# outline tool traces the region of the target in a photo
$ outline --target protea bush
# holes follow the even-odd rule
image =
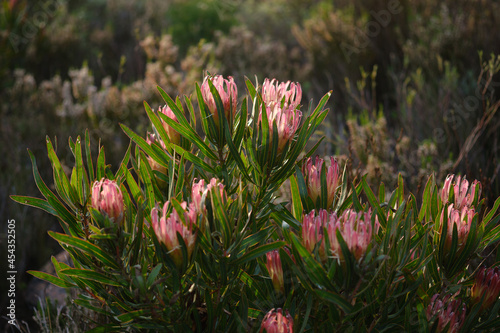
[[[247,93],[238,92],[233,79],[207,75],[201,86],[195,86],[196,104],[187,96],[173,98],[158,87],[166,105],[144,106],[151,123],[150,133],[136,133],[125,125],[120,125],[131,141],[120,166],[107,165],[103,147],[97,156],[92,156],[89,135],[68,140],[76,162],[69,176],[65,173],[49,138],[47,148],[54,175],[54,191],[41,179],[34,155],[30,152],[35,181],[44,198],[13,196],[14,201],[41,209],[59,218],[64,233],[48,232],[71,256],[74,267],[53,260],[56,276],[30,270],[32,275],[60,287],[78,289],[73,302],[98,314],[93,332],[132,331],[191,332],[423,332],[494,331],[500,329],[497,250],[500,233],[498,210],[500,198],[488,210],[481,196],[481,186],[451,174],[442,186],[430,175],[421,198],[405,191],[401,175],[397,188],[388,191],[383,184],[374,192],[363,177],[354,184],[345,165],[340,165],[334,157],[313,157],[319,141],[305,152],[308,141],[326,117],[324,107],[330,96],[326,94],[315,107],[305,108],[300,84],[266,79],[262,85],[246,80]],[[286,199],[277,196],[286,180],[291,191]]]

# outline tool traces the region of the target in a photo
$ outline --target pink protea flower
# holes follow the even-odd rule
[[[280,256],[278,250],[274,250],[267,253],[266,254],[267,259],[266,264],[267,269],[272,280],[273,285],[276,291],[284,293],[284,281],[282,265]]]
[[[262,322],[260,332],[261,333],[265,332],[270,333],[293,333],[293,319],[286,309],[284,314],[281,308],[276,309],[271,309],[265,316]]]
[[[219,182],[218,178],[212,178],[209,183],[205,186],[205,181],[201,178],[198,182],[196,178],[193,181],[191,193],[191,199],[194,206],[193,206],[196,210],[198,214],[206,214],[206,208],[204,205],[204,201],[211,191],[218,188],[222,200],[226,200],[227,196],[223,184]]]
[[[448,203],[449,198],[450,194],[450,190],[452,183],[452,182],[454,175],[448,175],[443,186],[443,188],[441,192],[441,197],[443,205],[444,204]]]
[[[481,185],[476,179],[472,184],[469,190],[469,183],[464,177],[461,182],[460,176],[459,176],[454,186],[455,205],[458,210],[465,206],[472,206],[473,201],[475,196],[476,190],[479,191],[478,197],[481,193]]]
[[[374,226],[372,228],[371,215],[371,211],[358,213],[351,209],[347,209],[339,218],[335,213],[331,214],[327,226],[327,230],[332,254],[340,263],[344,262],[343,254],[338,240],[336,231],[339,230],[349,250],[358,262],[364,255],[368,247],[372,240],[374,231],[377,232],[379,225],[378,219],[376,216]]]
[[[481,267],[476,276],[474,285],[472,286],[471,293],[471,298],[473,304],[479,303],[484,296],[484,298],[481,307],[481,311],[490,307],[498,300],[500,293],[500,271],[499,267],[492,268],[486,269],[485,267]]]
[[[93,185],[91,199],[92,207],[99,211],[102,215],[107,215],[109,219],[119,224],[123,221],[124,202],[122,193],[116,181],[103,178],[99,181],[96,181]]]
[[[196,239],[196,234],[194,226],[197,220],[197,215],[193,205],[188,206],[186,202],[182,202],[181,206],[184,211],[184,215],[185,225],[177,212],[174,208],[168,216],[167,214],[170,204],[168,200],[164,205],[160,216],[159,210],[156,207],[151,210],[152,225],[159,242],[164,244],[168,250],[171,257],[177,267],[181,267],[183,259],[181,247],[177,237],[177,232],[182,237],[186,245],[188,254],[188,260],[190,259],[193,251]]]
[[[474,203],[474,199],[477,195],[478,199],[481,195],[482,189],[481,183],[475,179],[469,188],[469,183],[465,177],[461,178],[461,176],[456,177],[455,183],[451,183],[455,175],[447,175],[441,194],[441,199],[444,205],[449,201],[451,187],[453,187],[454,203],[455,207],[459,210],[465,206],[471,207]]]
[[[180,134],[169,125],[165,122],[162,119],[162,124],[164,128],[171,143],[173,143],[177,145],[180,143]],[[169,106],[166,105],[159,109],[159,111],[176,122],[178,122],[178,120],[176,116]]]
[[[303,168],[303,172],[306,180],[308,194],[314,204],[321,196],[321,172],[324,160],[316,156],[315,163],[312,157],[308,158]],[[331,208],[334,200],[335,194],[339,181],[339,168],[337,160],[333,157],[330,157],[331,165],[326,168],[327,201],[327,207],[321,207],[325,209]]]
[[[268,119],[269,127],[269,134],[270,140],[272,140],[273,134],[273,125],[275,122],[278,133],[278,155],[282,152],[287,142],[288,142],[292,139],[300,124],[302,113],[291,106],[284,106],[283,108],[278,104],[262,105],[261,108],[258,119],[258,124],[261,124],[262,120],[262,107],[264,107]]]
[[[457,252],[460,252],[465,246],[470,229],[473,217],[475,213],[474,208],[469,208],[468,206],[464,206],[461,210],[455,208],[452,203],[448,208],[446,213],[444,207],[441,216],[441,234],[442,232],[445,215],[447,218],[447,234],[442,236],[446,236],[445,245],[445,250],[446,252],[450,251],[451,247],[454,224],[457,226],[457,235],[458,237]]]
[[[450,300],[450,295],[447,295],[442,298],[439,294],[435,294],[432,298],[426,312],[427,319],[430,321],[435,317],[438,321],[436,332],[439,333],[455,333],[459,332],[464,322],[466,313],[466,305],[459,299]]]
[[[165,174],[167,173],[167,168],[164,166],[155,161],[152,157],[148,156],[148,163],[149,163],[152,170],[155,170]],[[166,146],[162,139],[157,139],[155,134],[152,134],[148,132],[147,134],[146,141],[149,145],[151,145],[156,142],[164,149],[166,149]]]
[[[324,228],[329,218],[327,210],[320,209],[317,217],[315,214],[315,210],[313,210],[308,214],[304,214],[302,224],[302,239],[304,247],[312,254],[316,246],[318,246],[318,253],[322,261],[326,261],[327,257],[325,250],[325,246],[323,238],[324,234]]]
[[[225,116],[228,121],[229,125],[231,125],[235,115],[237,106],[237,87],[232,77],[228,77],[228,79],[224,79],[222,75],[217,75],[213,76],[207,76],[205,77],[201,87],[201,91],[204,101],[207,105],[209,110],[213,117],[216,126],[219,127],[219,117],[215,100],[210,90],[209,81],[210,79],[218,92],[222,102]]]
[[[279,83],[275,78],[270,81],[267,77],[263,83],[262,90],[262,97],[265,104],[267,106],[275,104],[281,106],[282,102],[284,107],[289,107],[293,109],[297,108],[301,101],[302,93],[301,87],[299,83],[295,83],[288,81]]]

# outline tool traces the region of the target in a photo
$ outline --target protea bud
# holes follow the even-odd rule
[[[301,87],[299,83],[294,83],[289,81],[280,83],[275,79],[270,80],[266,78],[263,84],[262,89],[262,97],[264,102],[266,106],[277,104],[281,107],[282,103],[284,108],[289,107],[295,109],[300,103],[302,95]]]
[[[498,300],[500,293],[500,271],[499,267],[491,268],[487,269],[483,267],[481,267],[476,276],[474,285],[472,286],[471,293],[471,297],[473,305],[482,301],[481,307],[481,311],[490,307]]]
[[[372,228],[371,215],[371,209],[367,212],[357,212],[351,209],[347,209],[339,218],[335,213],[331,214],[329,221],[327,225],[327,230],[332,254],[340,263],[344,262],[344,258],[337,235],[337,231],[338,229],[349,250],[354,257],[356,261],[359,261],[364,255],[373,238],[373,230],[377,231],[379,227],[378,217],[375,217],[374,225]]]
[[[473,208],[469,208],[468,206],[464,206],[461,210],[455,208],[452,203],[448,208],[446,213],[444,207],[441,216],[441,235],[446,237],[445,242],[444,248],[447,253],[450,251],[452,242],[453,230],[456,224],[458,240],[457,245],[457,253],[461,251],[465,246],[475,212]],[[443,225],[445,216],[447,216],[447,231],[446,235],[442,235]]]
[[[232,77],[228,77],[228,79],[224,79],[222,75],[217,75],[213,76],[207,76],[205,77],[201,87],[201,91],[204,101],[213,117],[216,126],[219,127],[219,117],[214,96],[212,95],[208,81],[210,80],[217,90],[222,102],[225,116],[230,126],[235,115],[237,106],[237,87]]]
[[[308,158],[303,168],[303,173],[306,181],[308,194],[315,204],[321,197],[322,190],[321,185],[321,171],[323,166],[324,160],[316,156],[315,163],[313,163],[313,158]],[[331,208],[334,200],[335,194],[339,181],[339,168],[338,163],[334,157],[330,157],[331,165],[326,168],[326,176],[327,198],[327,206],[321,208],[326,209]]]
[[[438,320],[436,332],[439,333],[443,332],[450,333],[458,333],[464,322],[466,313],[466,305],[458,299],[451,300],[449,295],[447,295],[442,298],[439,294],[435,294],[432,298],[426,312],[427,319],[430,321],[434,318]]]
[[[152,170],[158,171],[164,174],[166,174],[168,169],[164,166],[155,161],[152,157],[148,156],[148,162]],[[166,149],[166,145],[165,144],[161,139],[157,139],[155,134],[148,133],[146,138],[146,142],[150,145],[151,145],[156,142],[164,149]]]
[[[327,257],[325,250],[325,246],[323,238],[324,234],[324,228],[329,218],[327,210],[320,209],[317,216],[315,216],[315,211],[313,210],[308,214],[304,214],[302,224],[302,239],[304,247],[312,254],[316,246],[318,246],[318,252],[319,256],[322,261],[326,261]]]
[[[124,205],[123,196],[119,186],[115,181],[103,178],[99,181],[96,181],[93,185],[91,198],[92,206],[102,214],[107,216],[112,221],[118,224],[122,223],[123,217]]]
[[[193,206],[188,207],[186,202],[182,202],[181,206],[184,211],[184,223],[176,210],[172,208],[172,212],[167,216],[170,204],[168,200],[164,205],[160,218],[158,209],[156,207],[152,209],[151,214],[153,228],[157,237],[159,242],[164,244],[169,252],[170,256],[179,269],[182,265],[183,259],[182,252],[177,235],[178,233],[182,238],[187,247],[188,259],[190,259],[193,251],[196,239],[196,234],[194,226],[196,222],[197,218],[196,212]]]
[[[171,143],[173,143],[177,145],[180,143],[180,134],[169,125],[165,122],[162,119],[162,124],[164,128]],[[159,111],[176,122],[178,122],[178,120],[176,116],[169,106],[166,105],[159,109]]]
[[[281,308],[276,309],[271,309],[265,316],[261,324],[261,328],[259,332],[261,333],[265,332],[270,333],[293,333],[293,319],[286,309],[284,314]]]
[[[286,144],[292,139],[300,124],[302,113],[291,106],[284,105],[283,108],[277,103],[268,105],[261,106],[261,108],[258,119],[258,122],[261,126],[262,118],[262,107],[264,107],[268,119],[269,129],[269,136],[272,143],[273,131],[273,124],[276,124],[278,135],[278,155],[282,152]]]
[[[278,250],[273,250],[266,254],[267,259],[266,264],[267,269],[272,280],[273,285],[276,291],[284,293],[284,282],[282,265],[280,255]]]

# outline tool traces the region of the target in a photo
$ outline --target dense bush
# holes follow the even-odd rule
[[[375,194],[364,177],[354,184],[349,181],[347,167],[339,164],[333,157],[328,161],[311,157],[320,142],[304,154],[305,145],[328,114],[324,109],[331,93],[326,94],[314,109],[301,107],[302,90],[300,84],[266,79],[262,85],[246,81],[248,95],[241,97],[233,79],[207,75],[201,86],[196,85],[197,108],[188,97],[173,99],[159,87],[166,104],[155,113],[146,102],[145,108],[152,127],[145,139],[123,124],[122,128],[132,141],[116,173],[111,172],[102,147],[96,159],[92,157],[89,135],[69,142],[76,162],[68,178],[50,140],[46,141],[54,176],[55,192],[49,189],[39,175],[35,158],[30,152],[36,183],[45,199],[13,195],[14,201],[39,208],[59,218],[64,233],[48,232],[72,256],[74,268],[53,259],[56,275],[32,271],[33,275],[61,287],[79,289],[74,303],[95,313],[92,331],[261,331],[419,331],[423,332],[494,331],[499,329],[500,273],[497,268],[485,268],[500,239],[499,197],[491,210],[484,207],[481,183],[450,174],[441,189],[430,176],[420,199],[405,191],[401,175],[394,191],[388,191],[382,182]],[[288,179],[291,193],[284,203],[277,196],[278,190]],[[201,131],[197,131],[197,120],[201,121]]]
[[[482,182],[486,206],[491,206],[500,194],[498,171],[498,68],[499,40],[495,31],[498,20],[498,4],[494,2],[445,1],[438,3],[427,1],[335,1],[240,1],[236,4],[226,1],[153,1],[141,2],[125,0],[80,2],[71,0],[3,1],[0,10],[0,136],[0,153],[10,158],[0,159],[0,215],[17,218],[22,235],[19,239],[19,271],[40,267],[58,247],[43,231],[49,229],[59,231],[57,219],[20,206],[7,199],[9,194],[29,193],[34,196],[37,190],[30,180],[31,168],[26,146],[37,156],[43,155],[45,135],[49,135],[65,170],[70,170],[73,155],[64,143],[66,138],[89,130],[90,139],[106,147],[106,157],[115,173],[128,146],[128,138],[119,128],[118,121],[142,134],[149,125],[142,104],[145,99],[153,106],[163,103],[155,89],[158,84],[171,96],[195,94],[194,82],[203,78],[204,72],[233,75],[240,91],[246,88],[244,77],[274,77],[303,83],[303,104],[320,99],[325,91],[333,91],[327,106],[332,110],[310,140],[313,144],[321,135],[326,136],[316,151],[321,155],[336,155],[355,184],[365,176],[371,188],[377,188],[382,180],[389,189],[397,187],[399,173],[403,176],[407,188],[420,200],[429,174],[434,172],[436,182],[440,184],[448,173],[459,173]],[[189,17],[196,17],[205,28],[195,31],[182,31]],[[44,180],[53,173],[50,164],[39,160],[39,170]],[[28,277],[22,272],[18,277],[20,291],[24,290]],[[278,193],[290,193],[287,181]],[[97,146],[92,144],[93,154],[98,153]],[[180,39],[179,31],[187,34]]]

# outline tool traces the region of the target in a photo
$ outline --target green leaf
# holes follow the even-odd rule
[[[289,178],[290,180],[291,195],[292,201],[292,213],[295,218],[296,219],[300,222],[302,223],[303,213],[303,209],[299,187],[296,177],[292,176]]]
[[[151,147],[151,145],[147,143],[144,139],[136,134],[126,126],[122,124],[120,124],[120,125],[122,129],[130,139],[138,145],[146,154],[152,158],[157,162],[166,167],[168,161],[165,161],[164,157]],[[167,151],[164,153],[168,155]]]
[[[99,153],[97,161],[96,178],[96,180],[100,180],[105,177],[106,171],[105,156],[105,152],[103,147],[101,147]]]
[[[341,308],[346,314],[348,314],[352,311],[352,307],[346,300],[336,293],[326,290],[314,290],[315,294],[322,299],[334,304]]]
[[[245,165],[242,160],[239,152],[239,148],[234,144],[231,138],[231,136],[229,132],[228,126],[225,126],[225,136],[228,147],[231,153],[231,157],[235,159],[237,166],[238,164],[238,168],[242,174],[248,181],[252,182],[252,179],[249,177],[248,172]]]
[[[323,268],[314,258],[301,243],[298,239],[296,235],[290,233],[290,237],[292,242],[293,247],[298,253],[304,262],[304,267],[306,271],[308,277],[314,284],[318,288],[335,289],[331,282],[328,278]]]
[[[172,146],[175,151],[180,155],[184,157],[187,160],[193,163],[199,168],[209,173],[216,174],[216,171],[209,165],[200,158],[193,154],[185,150],[181,147],[173,144]]]
[[[277,241],[275,242],[269,243],[258,247],[249,251],[245,254],[233,262],[234,265],[239,265],[245,263],[249,261],[257,258],[265,254],[270,251],[277,249],[287,244],[283,241]]]
[[[89,131],[90,130],[86,129],[85,134],[85,154],[89,176],[90,180],[93,181],[94,179],[94,172],[92,159],[90,143],[90,138]]]
[[[151,314],[151,310],[147,309],[140,309],[142,310],[138,310],[130,312],[128,312],[114,317],[120,322],[125,323],[133,321],[135,319],[142,317],[148,316]]]
[[[82,154],[81,143],[81,139],[79,135],[76,140],[75,147],[75,154],[76,168],[77,180],[76,182],[78,187],[76,189],[79,196],[81,206],[85,205],[88,196],[90,192],[89,187],[89,180],[86,171],[84,167]]]
[[[58,217],[58,214],[56,210],[54,210],[52,206],[45,200],[38,198],[31,197],[25,196],[11,195],[10,198],[18,203],[30,206],[41,209],[57,217]]]
[[[75,202],[78,202],[78,197],[71,186],[67,177],[55,152],[51,142],[48,136],[46,138],[46,144],[49,158],[52,166],[54,178],[54,183],[56,190],[59,195],[64,201],[71,209],[76,210]]]
[[[64,269],[59,272],[65,275],[93,281],[103,284],[115,286],[122,286],[117,281],[103,274],[97,272],[93,270],[73,268]]]
[[[214,161],[219,160],[215,154],[203,141],[196,132],[191,126],[185,117],[183,113],[177,106],[171,98],[158,86],[160,93],[167,104],[171,109],[180,123],[174,121],[162,113],[159,114],[160,118],[164,120],[169,125],[181,135],[197,146],[203,154]]]
[[[49,274],[44,272],[30,270],[26,272],[28,273],[39,279],[46,281],[58,287],[63,288],[72,288],[77,286],[75,285],[70,283],[58,277]]]
[[[118,265],[112,257],[99,247],[89,242],[79,238],[51,231],[49,231],[48,234],[60,243],[65,244],[78,249],[91,255],[106,265],[110,267],[118,269],[119,267]]]

